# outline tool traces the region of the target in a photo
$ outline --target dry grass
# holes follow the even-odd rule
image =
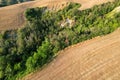
[[[72,1],[70,2],[75,2],[83,4],[81,5],[83,6],[79,9],[84,9],[92,7],[93,5],[100,4],[104,2],[110,1],[112,0],[58,0],[60,1],[56,0],[35,0],[37,1],[25,2],[20,4],[16,4],[14,5],[1,8],[0,9],[0,30],[5,30],[16,29],[24,26],[25,22],[24,13],[27,8],[36,7],[47,6],[51,9],[58,9],[62,8],[67,4],[65,3]],[[64,6],[62,5],[65,4]]]
[[[73,46],[71,46],[60,52],[59,56],[52,62],[50,64],[40,71],[34,72],[36,73],[31,74],[25,78],[23,79],[26,80],[120,80],[120,34],[120,30],[118,30],[113,33],[103,37],[98,37],[91,40],[86,41]]]

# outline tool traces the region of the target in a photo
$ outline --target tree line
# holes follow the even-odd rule
[[[6,6],[19,3],[29,1],[34,1],[32,0],[0,0],[0,7]]]

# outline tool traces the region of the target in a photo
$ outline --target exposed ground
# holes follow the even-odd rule
[[[38,0],[34,1],[26,2],[19,4],[17,4],[1,8],[0,9],[0,30],[5,30],[16,29],[22,27],[23,27],[23,26],[25,23],[24,13],[27,8],[35,7],[48,6],[49,8],[55,10],[53,9],[58,9],[63,7],[67,4],[66,3],[71,1],[72,2],[76,2],[82,4],[82,7],[79,9],[84,9],[89,8],[97,4],[99,4],[110,1],[114,1],[112,0],[58,0],[60,1],[56,0]]]
[[[41,71],[39,70],[36,72],[27,76],[24,80],[120,80],[120,34],[120,29],[108,35],[103,37],[99,37],[83,42],[73,46],[71,46],[60,52],[58,57],[43,69]]]

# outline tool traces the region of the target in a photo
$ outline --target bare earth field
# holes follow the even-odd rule
[[[92,7],[92,6],[106,2],[110,1],[114,1],[112,0],[58,0],[60,1],[56,0],[37,0],[35,1],[27,2],[19,4],[9,6],[1,8],[0,9],[0,30],[5,30],[16,29],[24,26],[25,22],[24,13],[27,8],[31,8],[38,7],[47,6],[52,9],[58,9],[63,7],[65,7],[61,5],[64,4],[66,5],[67,2],[76,2],[82,4],[81,8],[80,8],[81,10]]]
[[[27,76],[22,80],[120,80],[120,34],[120,29],[108,35],[103,37],[99,37],[80,43],[76,45],[71,46],[60,52],[59,51],[59,56],[55,59],[48,65],[43,69],[40,71],[39,69],[38,71]]]

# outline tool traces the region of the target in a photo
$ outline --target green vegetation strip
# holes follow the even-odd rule
[[[106,16],[109,13],[117,7],[120,6],[120,0],[116,0],[115,2],[103,4],[98,6],[94,6],[93,8],[85,10],[82,11],[78,10],[79,4],[72,3],[68,6],[62,10],[55,12],[49,10],[45,7],[41,8],[33,8],[29,9],[25,12],[26,20],[27,18],[27,23],[24,28],[23,28],[16,30],[2,31],[0,37],[0,80],[13,80],[18,79],[27,74],[37,69],[42,67],[45,64],[52,60],[55,55],[57,55],[57,52],[69,46],[92,38],[98,36],[104,35],[112,32],[118,28],[119,26],[120,28],[120,21],[119,23],[120,18],[120,14],[116,13],[112,18]]]
[[[32,0],[0,0],[0,7],[2,7],[10,5],[19,3],[29,1],[34,1]]]

